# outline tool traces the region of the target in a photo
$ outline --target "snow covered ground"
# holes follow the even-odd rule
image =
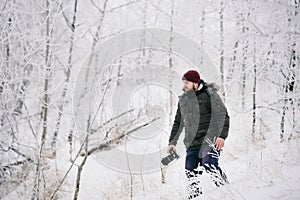
[[[203,192],[202,199],[241,199],[289,200],[300,199],[300,159],[299,155],[300,151],[299,139],[294,139],[280,143],[278,139],[267,139],[262,141],[258,141],[254,144],[250,142],[249,132],[242,130],[241,124],[231,126],[230,135],[226,141],[225,147],[221,154],[220,161],[220,165],[227,174],[230,184],[220,188],[216,188],[206,173],[203,175],[201,180]],[[166,170],[166,183],[162,185],[160,171],[149,173],[133,175],[131,180],[130,174],[115,171],[108,167],[103,165],[93,156],[89,157],[83,171],[79,195],[79,199],[86,199],[121,200],[130,199],[132,190],[132,199],[147,199],[151,200],[156,199],[166,200],[175,199],[186,199],[186,185],[184,173],[184,165],[185,159],[183,154],[179,160],[172,163]],[[60,148],[58,152],[58,157],[56,161],[49,159],[47,164],[54,170],[57,166],[57,170],[62,175],[66,172],[70,165],[68,158],[66,145]],[[71,171],[59,193],[59,199],[73,199],[74,185],[78,168],[74,167]],[[6,200],[17,199],[21,199],[26,196],[26,188],[30,187],[32,178],[29,178],[27,182],[20,184],[17,189],[13,191],[4,198]],[[231,120],[233,121],[244,119],[239,116]],[[29,177],[34,175],[30,172]]]

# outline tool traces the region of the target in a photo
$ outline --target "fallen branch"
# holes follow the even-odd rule
[[[128,135],[146,126],[159,119],[161,117],[157,117],[148,122],[133,129],[127,132],[126,131],[122,134],[115,138],[111,139],[107,141],[105,141],[99,144],[98,146],[91,149],[87,152],[87,155],[91,155],[93,153],[98,152],[96,151],[108,150],[112,149],[114,147],[110,144],[112,144],[121,139],[127,135]],[[85,156],[86,154],[86,152],[82,152],[81,155],[81,156]]]

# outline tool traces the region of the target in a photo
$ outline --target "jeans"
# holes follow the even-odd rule
[[[185,170],[188,181],[188,192],[192,198],[201,194],[202,194],[202,190],[200,184],[199,175],[203,174],[204,169],[210,176],[217,187],[223,185],[228,182],[226,175],[219,166],[218,162],[221,150],[218,150],[214,147],[207,146],[203,146],[203,147],[195,149],[188,149],[186,152]],[[203,167],[198,168],[199,165]]]

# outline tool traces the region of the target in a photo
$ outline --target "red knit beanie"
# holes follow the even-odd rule
[[[186,80],[197,83],[199,84],[200,82],[200,74],[195,70],[190,70],[188,71],[182,76],[182,80]]]

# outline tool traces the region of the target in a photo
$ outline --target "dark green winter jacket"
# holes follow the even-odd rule
[[[214,85],[208,85],[205,81],[201,79],[202,88],[195,91],[193,90],[187,92],[182,94],[179,98],[176,115],[171,132],[169,139],[169,145],[171,144],[176,145],[179,137],[184,127],[185,131],[184,143],[187,149],[200,148],[203,144],[208,145],[209,140],[214,143],[215,139],[218,137],[225,139],[227,138],[229,129],[229,116],[227,110],[218,93],[217,94],[217,89],[212,86]]]

